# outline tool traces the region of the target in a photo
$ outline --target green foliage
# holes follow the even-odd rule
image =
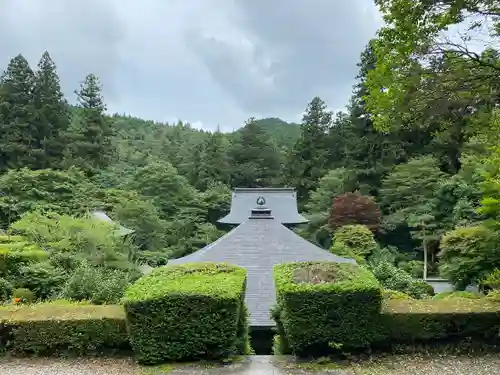
[[[367,346],[373,339],[373,325],[376,321],[382,302],[382,293],[378,282],[369,271],[356,265],[344,263],[305,262],[278,265],[273,269],[277,291],[277,299],[280,325],[282,323],[286,339],[293,353],[300,355],[316,354],[331,350],[331,343],[342,343],[343,347],[359,348]]]
[[[309,192],[316,189],[319,179],[326,174],[329,148],[325,136],[332,125],[332,112],[328,110],[325,102],[320,97],[314,97],[308,105],[302,118],[301,131],[301,135],[290,152],[287,163],[288,171],[288,180],[297,188],[299,199],[304,200],[309,196]]]
[[[35,293],[30,290],[26,288],[17,288],[13,290],[12,295],[13,299],[19,298],[21,301],[21,303],[32,303],[36,300],[36,296]]]
[[[405,261],[401,262],[398,263],[398,267],[402,269],[411,275],[412,277],[417,278],[422,278],[423,276],[423,271],[424,263],[423,261],[415,260],[411,260],[406,262]]]
[[[500,290],[500,269],[495,269],[483,280],[482,280],[481,284],[483,287],[487,287],[492,289],[495,290]]]
[[[88,195],[90,186],[82,173],[74,168],[64,172],[47,169],[35,171],[24,168],[19,170],[11,170],[0,176],[0,225],[4,228],[19,219],[20,215],[35,210],[54,211],[61,214],[77,215],[89,210],[93,200]]]
[[[0,170],[4,171],[10,168],[19,168],[24,166],[35,167],[42,150],[30,141],[36,136],[36,130],[30,126],[34,119],[35,112],[32,91],[35,75],[28,62],[22,55],[18,55],[11,59],[6,69],[0,77]]]
[[[372,232],[364,225],[347,225],[341,227],[335,231],[333,239],[333,246],[341,245],[341,244],[347,247],[356,255],[365,259],[374,251],[379,247],[375,240]]]
[[[48,253],[40,249],[35,249],[31,246],[28,246],[16,249],[0,249],[0,277],[5,277],[9,279],[19,277],[22,267],[48,259]]]
[[[63,299],[78,301],[90,301],[94,304],[109,304],[118,303],[123,296],[124,292],[130,281],[130,275],[120,270],[107,269],[100,267],[91,266],[87,262],[83,262],[68,279],[62,288],[59,297]]]
[[[46,261],[44,262],[38,262],[24,266],[20,269],[20,273],[17,284],[19,286],[33,291],[38,299],[46,299],[56,294],[66,279],[67,278],[63,270],[55,268],[51,263]]]
[[[396,166],[392,172],[387,177],[382,180],[382,186],[380,190],[381,198],[381,205],[384,211],[389,215],[386,220],[396,225],[407,224],[412,225],[413,223],[407,220],[412,216],[421,216],[432,198],[439,185],[445,176],[439,169],[437,162],[433,157],[427,157],[416,158],[411,160],[407,163]],[[419,221],[415,217],[412,222]]]
[[[155,250],[165,247],[165,242],[164,233],[167,223],[159,217],[159,213],[155,206],[152,202],[139,200],[133,201],[129,201],[121,202],[115,206],[113,214],[117,221],[126,227],[134,230],[134,243],[142,250]]]
[[[74,165],[91,174],[97,168],[101,168],[109,165],[113,157],[114,151],[112,141],[113,129],[109,120],[105,115],[106,107],[102,94],[102,88],[98,78],[93,74],[88,74],[77,93],[79,110],[78,116],[72,125],[71,132],[71,142],[66,165]]]
[[[97,306],[86,304],[71,303],[63,301],[26,306],[8,306],[0,307],[1,337],[7,338],[4,349],[14,354],[31,354],[42,355],[71,353],[79,355],[98,354],[105,350],[114,349],[125,349],[129,347],[123,308],[119,305]]]
[[[344,168],[332,169],[325,175],[319,179],[316,190],[312,191],[306,207],[306,211],[316,213],[321,212],[328,213],[331,208],[335,198],[341,195],[352,191],[355,187],[355,180],[352,172]]]
[[[92,218],[79,218],[53,213],[43,214],[39,212],[32,212],[25,215],[11,226],[16,232],[21,233],[31,241],[50,252],[71,254],[78,258],[88,260],[97,265],[106,266],[112,266],[127,265],[128,255],[122,239],[114,235],[115,226]]]
[[[11,283],[7,280],[4,278],[0,278],[0,302],[9,300],[11,296],[13,291],[13,287]]]
[[[384,288],[398,291],[406,293],[415,298],[419,299],[428,296],[432,296],[434,293],[434,289],[427,283],[413,279],[410,274],[390,263],[384,262],[379,262],[371,268],[374,275]]]
[[[173,361],[203,358],[219,358],[241,351],[246,333],[246,309],[244,313],[245,269],[225,264],[207,263],[200,263],[158,268],[148,275],[143,277],[127,289],[123,300],[126,312],[128,329],[132,346],[139,362],[152,364],[169,360]]]
[[[500,266],[500,257],[498,252],[494,233],[489,229],[483,226],[477,226],[473,227],[459,228],[448,233],[443,236],[440,246],[441,250],[440,255],[441,260],[440,267],[441,274],[453,282],[458,289],[463,289],[472,283],[478,283],[492,271]]]
[[[431,285],[424,281],[418,280],[414,280],[410,285],[408,288],[408,294],[415,297],[416,298],[426,298],[434,295],[435,293],[434,289]]]
[[[251,117],[245,124],[238,134],[238,141],[233,143],[229,153],[234,166],[231,172],[231,186],[257,187],[266,187],[273,186],[274,179],[278,174],[280,170],[280,154],[271,140],[260,124]]]
[[[388,289],[384,289],[383,292],[383,296],[384,300],[409,300],[413,299],[411,296],[405,293],[399,291]]]

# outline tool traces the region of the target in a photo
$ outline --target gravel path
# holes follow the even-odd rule
[[[286,359],[282,359],[266,356],[253,356],[223,367],[212,365],[185,365],[176,368],[168,365],[151,368],[137,366],[131,359],[80,359],[76,360],[52,359],[9,359],[5,358],[0,360],[0,375],[133,375],[254,375],[304,375],[308,374],[325,375],[468,375],[493,375],[500,374],[500,355],[487,355],[470,357],[464,356],[445,356],[423,357],[413,356],[395,356],[373,362],[347,366],[307,364],[295,364]]]

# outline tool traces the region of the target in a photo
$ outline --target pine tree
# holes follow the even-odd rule
[[[89,74],[81,85],[80,90],[76,92],[78,100],[80,112],[78,122],[73,130],[72,139],[72,158],[75,163],[89,172],[96,168],[102,168],[110,164],[113,154],[113,149],[111,139],[113,133],[110,121],[105,115],[106,108],[103,97],[101,93],[102,88],[97,77],[93,74]]]
[[[230,174],[230,164],[228,152],[229,148],[229,145],[224,135],[223,135],[218,128],[214,133],[210,134],[204,143],[202,167],[201,172],[199,177],[203,184],[203,189],[205,189],[213,182],[221,182],[225,184],[229,184]]]
[[[269,187],[273,185],[275,178],[279,172],[280,168],[279,153],[274,144],[270,141],[269,137],[255,119],[251,117],[240,131],[230,151],[231,163],[233,166],[231,177],[232,186],[239,187]]]
[[[56,71],[56,67],[47,51],[41,57],[35,77],[34,88],[34,100],[36,115],[37,141],[38,139],[40,149],[43,150],[42,157],[38,160],[40,168],[56,168],[60,166],[62,161],[67,142],[65,136],[69,123],[69,116],[68,105],[61,90],[59,77]]]
[[[327,105],[320,97],[314,97],[308,106],[302,120],[301,131],[301,136],[295,145],[289,157],[288,164],[288,179],[297,189],[299,197],[302,201],[306,200],[310,191],[315,189],[318,181],[327,171],[328,153],[328,133],[332,123],[332,112],[327,110]]]
[[[0,78],[0,170],[5,170],[8,168],[15,168],[26,167],[35,168],[37,164],[36,162],[40,152],[36,129],[34,126],[34,114],[33,91],[34,74],[27,61],[22,55],[18,55],[11,59],[6,70]]]

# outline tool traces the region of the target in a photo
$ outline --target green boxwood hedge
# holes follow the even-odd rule
[[[412,344],[419,342],[430,342],[438,340],[453,341],[468,338],[485,341],[498,340],[498,334],[500,330],[500,303],[483,299],[460,299],[426,300],[393,300],[385,301],[381,314],[381,333],[385,344],[393,344],[397,343]]]
[[[123,300],[125,307],[127,324],[131,344],[138,361],[144,364],[152,364],[169,361],[189,360],[203,358],[219,358],[243,351],[248,342],[247,334],[246,310],[244,306],[244,295],[246,284],[246,273],[244,269],[227,263],[203,263],[168,266],[156,269],[150,274],[141,278],[127,289]]]
[[[277,294],[277,306],[272,313],[277,321],[278,329],[282,335],[281,345],[288,346],[293,353],[299,355],[316,355],[331,351],[340,344],[344,347],[359,348],[368,346],[374,340],[374,336],[378,333],[375,328],[382,304],[382,291],[378,282],[370,271],[356,265],[345,263],[317,262],[300,262],[276,265],[274,271]]]
[[[0,307],[0,347],[4,350],[16,355],[33,354],[37,355],[70,354],[82,355],[93,354],[115,350],[130,349],[129,345],[125,321],[125,315],[122,306],[112,305],[106,305],[98,306],[85,303],[76,303],[65,301],[56,301],[56,302],[25,305],[4,306]]]

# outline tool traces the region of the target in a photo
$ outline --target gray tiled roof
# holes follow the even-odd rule
[[[218,221],[221,223],[230,224],[240,224],[248,220],[251,209],[256,208],[258,197],[264,197],[265,201],[265,206],[271,209],[276,220],[284,224],[296,224],[309,222],[306,218],[299,214],[297,208],[297,199],[295,189],[291,188],[236,188],[233,191],[230,213]]]
[[[240,225],[215,242],[196,252],[181,258],[169,261],[169,265],[191,262],[202,262],[207,261],[231,263],[246,268],[247,272],[247,283],[246,300],[250,314],[250,326],[271,327],[276,325],[270,316],[270,310],[276,301],[274,281],[272,271],[274,265],[284,263],[299,261],[327,261],[356,263],[353,259],[342,258],[318,247],[299,236],[274,219],[251,219]]]
[[[117,225],[118,228],[115,230],[115,234],[119,237],[121,237],[125,236],[134,232],[134,230],[125,227],[114,222],[105,212],[101,211],[94,211],[91,213],[93,217],[101,221],[110,223],[111,224]]]

